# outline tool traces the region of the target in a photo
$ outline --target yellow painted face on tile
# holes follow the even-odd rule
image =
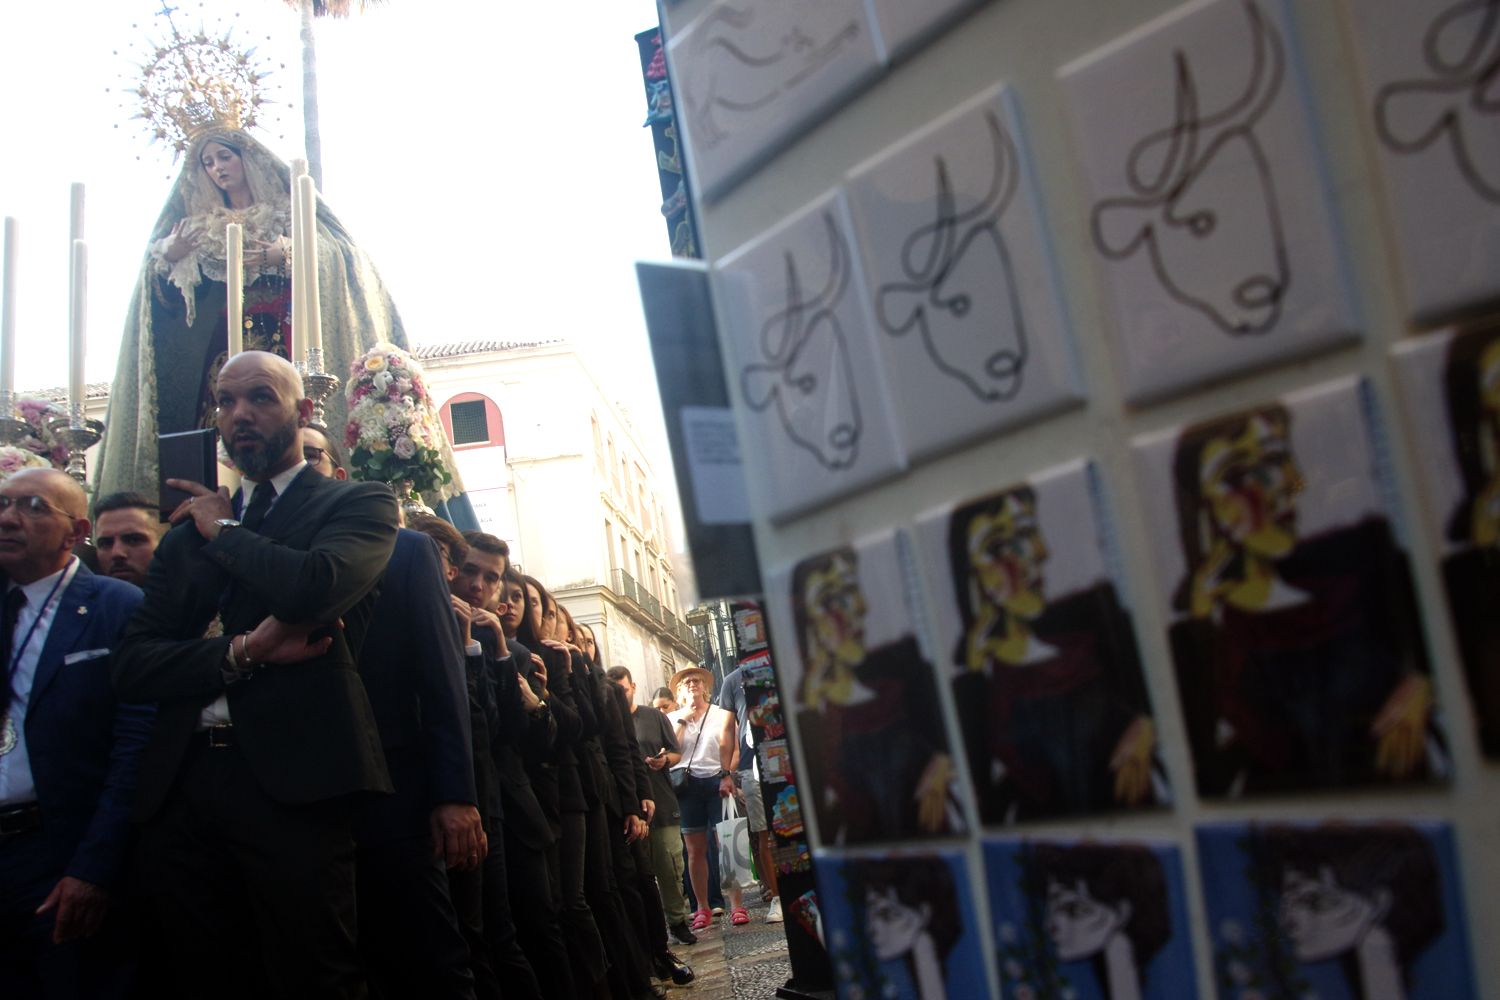
[[[1480,355],[1478,366],[1480,396],[1482,409],[1491,416],[1500,416],[1500,338],[1496,338]]]
[[[832,657],[835,661],[853,665],[863,661],[865,654],[865,620],[867,605],[860,589],[853,564],[844,557],[834,557],[829,567],[809,575],[804,596],[808,625],[814,645]]]
[[[1202,496],[1211,520],[1214,534],[1253,554],[1277,559],[1288,554],[1297,542],[1295,496],[1304,486],[1303,478],[1291,454],[1285,421],[1263,415],[1252,418],[1241,435],[1211,439],[1203,449],[1200,468]]]
[[[1045,608],[1044,584],[1042,566],[1050,555],[1036,522],[1034,505],[1016,496],[1008,496],[999,512],[978,515],[969,525],[968,546],[971,571],[981,599],[1018,617],[1029,620],[1038,617]]]

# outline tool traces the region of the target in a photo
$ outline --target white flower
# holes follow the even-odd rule
[[[388,370],[383,370],[375,373],[371,380],[374,387],[378,393],[382,394],[386,393],[393,379],[391,372]]]
[[[410,437],[403,435],[396,438],[393,445],[393,452],[400,458],[404,460],[412,458],[416,452],[416,448]]]

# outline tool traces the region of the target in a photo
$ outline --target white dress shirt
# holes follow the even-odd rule
[[[202,730],[217,725],[229,724],[232,722],[226,695],[221,694],[200,712],[198,728]],[[300,460],[297,464],[271,478],[271,482],[276,492],[267,510],[267,516],[296,477],[307,465],[306,460]],[[247,478],[242,478],[240,488],[241,508],[241,517],[248,507],[254,491],[260,482]]]
[[[79,564],[76,557],[70,557],[69,563],[62,570],[29,584],[10,586],[24,591],[27,604],[20,610],[13,637],[11,655],[18,656],[12,678],[13,701],[10,706],[10,717],[15,727],[18,741],[10,753],[0,757],[0,807],[25,804],[36,800],[36,794],[25,736],[26,712],[40,656],[64,593],[70,584]],[[25,639],[31,635],[23,650],[15,646]]]

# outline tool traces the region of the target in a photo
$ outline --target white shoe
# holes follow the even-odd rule
[[[779,897],[773,897],[770,903],[765,922],[770,923],[780,923],[784,920],[781,901]]]

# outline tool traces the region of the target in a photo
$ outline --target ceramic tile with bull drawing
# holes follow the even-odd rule
[[[854,492],[905,467],[891,422],[889,403],[871,341],[871,323],[844,196],[836,189],[724,259],[716,266],[716,294],[724,304],[726,358],[745,419],[744,457],[753,498],[758,509],[773,517],[787,517]]]
[[[859,234],[875,325],[875,343],[886,370],[902,441],[913,458],[949,449],[975,437],[1009,428],[1082,398],[1051,252],[1014,104],[1005,87],[992,87],[854,171],[846,186]]]
[[[1202,0],[1183,6],[1062,69],[1089,204],[1087,240],[1108,292],[1121,377],[1129,400],[1138,402],[1335,345],[1355,337],[1354,319],[1329,194],[1297,61],[1291,24],[1281,0]]]

